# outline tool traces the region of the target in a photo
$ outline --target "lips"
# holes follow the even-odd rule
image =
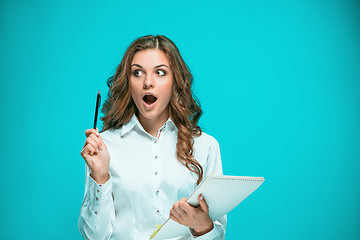
[[[156,97],[151,93],[145,93],[142,99],[144,100],[142,101],[148,105],[151,105],[155,103],[157,101],[157,97]]]

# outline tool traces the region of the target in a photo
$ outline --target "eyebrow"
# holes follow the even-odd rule
[[[155,66],[154,69],[164,66],[168,68],[170,68],[168,66],[164,64],[162,64]],[[134,64],[130,67],[136,66],[142,69],[144,69],[141,65],[137,64]]]

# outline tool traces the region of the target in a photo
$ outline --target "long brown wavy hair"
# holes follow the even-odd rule
[[[199,162],[194,159],[193,152],[193,146],[194,142],[193,137],[201,135],[202,131],[198,124],[199,118],[201,117],[202,111],[198,100],[191,90],[191,86],[193,81],[193,77],[187,65],[182,58],[178,49],[174,43],[168,38],[162,35],[152,36],[154,35],[146,35],[133,41],[126,51],[120,63],[117,68],[116,73],[107,80],[107,84],[109,88],[108,98],[103,105],[102,111],[105,115],[101,119],[104,125],[103,131],[110,129],[117,129],[121,127],[130,120],[134,113],[137,114],[138,110],[131,96],[130,87],[131,63],[136,52],[147,49],[158,49],[163,51],[169,60],[174,80],[171,97],[169,105],[169,113],[171,118],[178,130],[177,139],[177,159],[191,171],[198,175],[197,185],[200,183],[203,177],[203,170]]]

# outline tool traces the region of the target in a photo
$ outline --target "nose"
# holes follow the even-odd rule
[[[146,89],[155,87],[155,80],[152,78],[153,77],[149,75],[145,78],[144,83],[144,87],[143,85],[144,89]]]

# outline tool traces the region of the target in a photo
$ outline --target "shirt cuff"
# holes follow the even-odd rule
[[[194,236],[193,233],[194,233],[193,229],[188,228],[190,232],[192,239],[201,240],[205,240],[216,239],[217,235],[216,229],[214,228],[216,228],[216,224],[214,222],[213,226],[214,225],[213,229],[207,233],[200,236]]]
[[[89,180],[90,178],[89,185],[89,202],[93,202],[92,207],[93,205],[92,212],[93,214],[98,215],[100,214],[100,209],[104,209],[103,206],[107,204],[110,201],[112,201],[112,179],[110,174],[109,177],[108,181],[104,184],[99,184],[89,175]]]

